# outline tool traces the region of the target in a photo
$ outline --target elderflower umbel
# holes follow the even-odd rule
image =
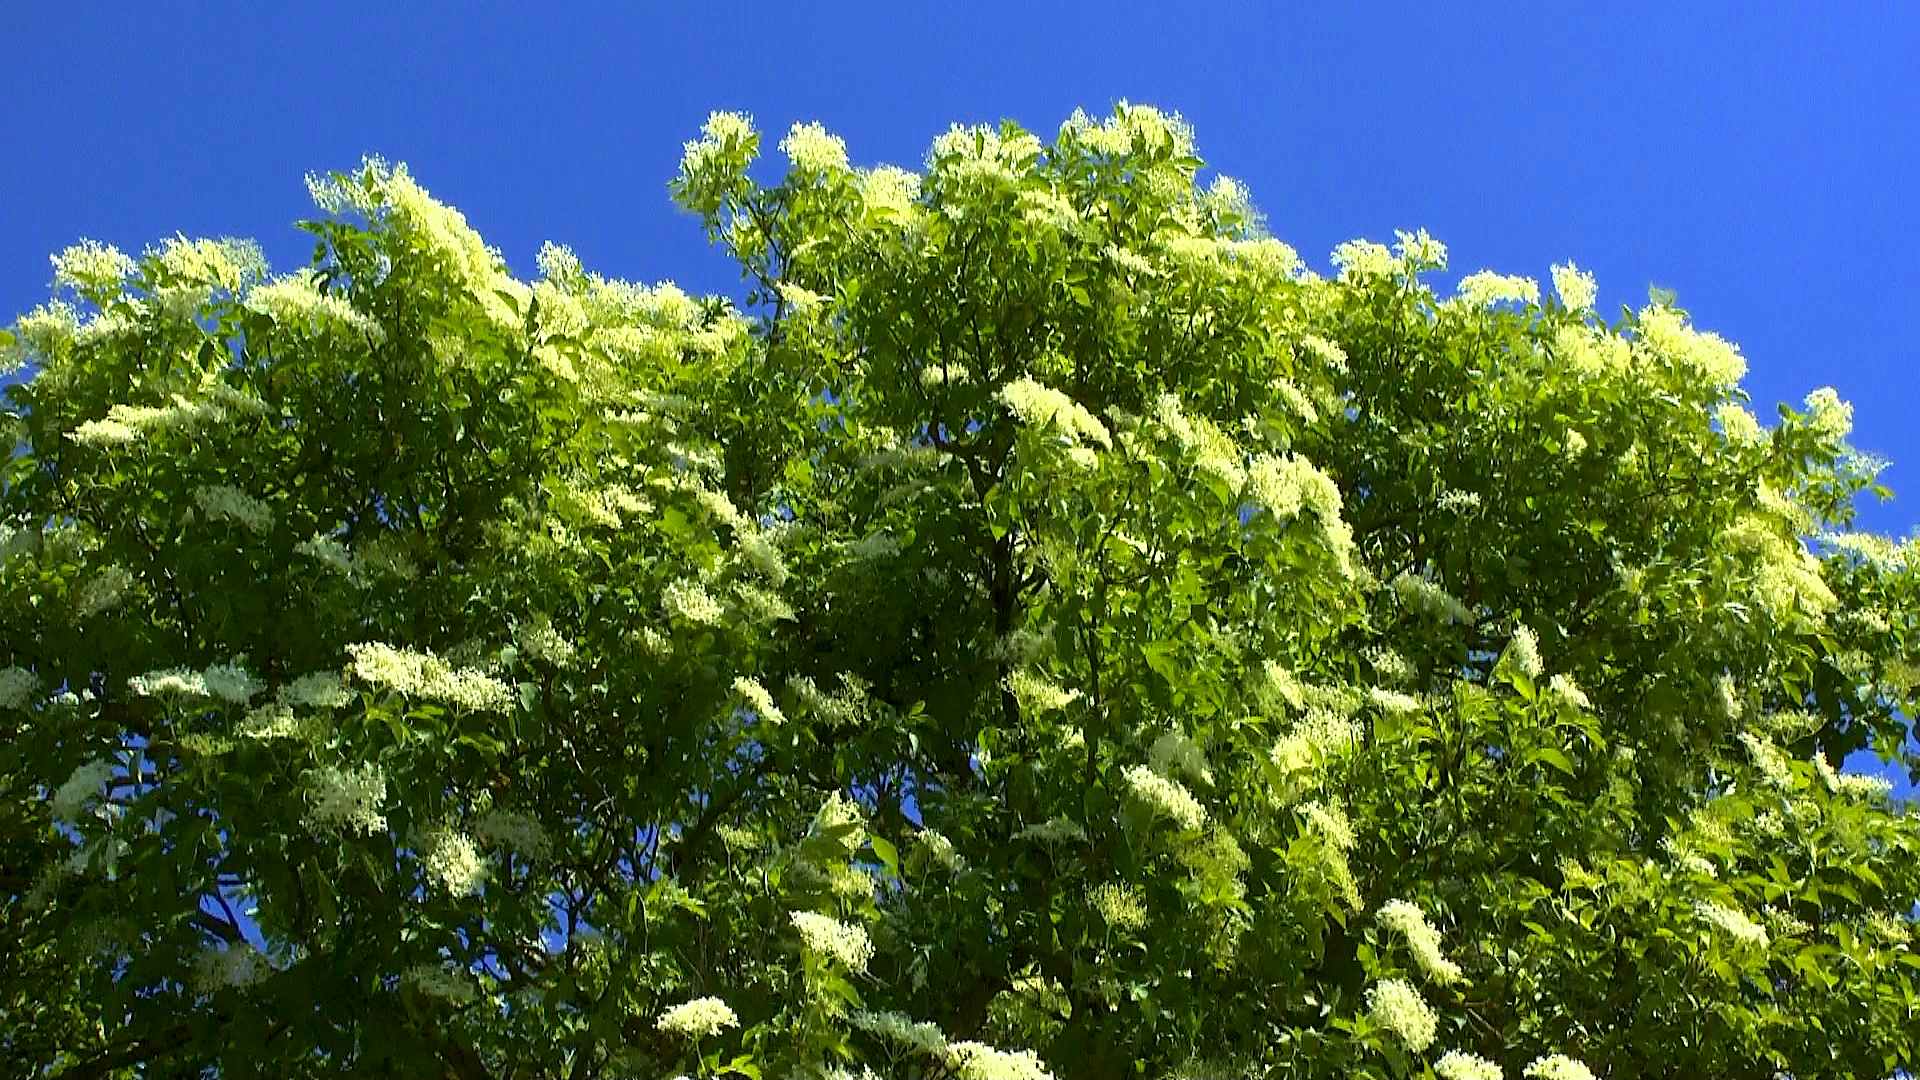
[[[1433,1071],[1440,1080],[1503,1080],[1503,1073],[1498,1065],[1480,1056],[1458,1051],[1449,1051],[1433,1064]]]
[[[18,667],[0,668],[0,709],[10,709],[21,710],[27,708],[38,687],[38,679],[31,671]]]
[[[948,1049],[948,1057],[954,1076],[961,1080],[1054,1080],[1033,1051],[1003,1051],[981,1043],[968,1041],[952,1043]]]
[[[512,706],[513,693],[505,683],[477,669],[456,669],[432,654],[399,649],[380,642],[349,644],[350,668],[355,677],[368,684],[386,688],[406,696],[438,701],[472,712],[505,712]]]
[[[1370,1017],[1378,1025],[1392,1032],[1409,1050],[1418,1053],[1428,1048],[1437,1036],[1438,1017],[1412,985],[1403,979],[1391,978],[1375,984],[1367,993]]]
[[[104,786],[110,782],[114,773],[114,764],[103,759],[97,759],[81,765],[55,790],[50,801],[50,811],[56,820],[71,823],[77,820],[87,801],[103,794]]]
[[[1538,1058],[1527,1067],[1524,1072],[1525,1076],[1537,1080],[1597,1080],[1592,1071],[1584,1064],[1567,1056],[1555,1054]]]
[[[1019,668],[1009,673],[1005,681],[1006,688],[1012,693],[1023,711],[1032,716],[1061,710],[1079,699],[1083,695],[1077,690],[1067,690],[1027,668]]]
[[[1739,945],[1756,949],[1766,949],[1769,944],[1769,937],[1765,929],[1741,912],[1729,907],[1708,901],[1699,901],[1694,906],[1696,915]]]
[[[232,521],[255,533],[264,533],[272,527],[273,514],[267,504],[244,493],[229,485],[212,485],[197,487],[193,493],[194,500],[209,519]]]
[[[85,295],[113,293],[134,270],[134,261],[114,246],[84,239],[51,257],[56,285],[71,287]]]
[[[1111,437],[1103,424],[1083,407],[1063,393],[1045,386],[1029,377],[1022,377],[1002,387],[996,396],[1022,424],[1036,428],[1054,427],[1070,439],[1093,443],[1105,448],[1111,448]]]
[[[818,122],[795,122],[778,146],[797,169],[809,172],[825,172],[845,169],[848,163],[847,150],[843,139],[830,133]]]
[[[1499,274],[1491,271],[1480,271],[1463,277],[1458,286],[1458,297],[1469,307],[1485,307],[1506,302],[1534,305],[1539,303],[1539,286],[1533,279],[1524,276]]]
[[[1507,649],[1502,658],[1503,662],[1531,679],[1536,679],[1543,673],[1543,663],[1539,650],[1537,634],[1529,627],[1521,623],[1514,630]]]
[[[1590,272],[1582,271],[1570,261],[1564,264],[1557,264],[1551,267],[1551,275],[1555,290],[1564,306],[1571,311],[1583,311],[1593,308],[1597,298],[1597,285],[1594,275]]]
[[[694,999],[669,1009],[663,1013],[656,1026],[663,1033],[698,1040],[738,1026],[738,1016],[721,998],[708,996]]]
[[[1142,928],[1146,925],[1148,913],[1137,888],[1110,883],[1105,883],[1092,890],[1088,897],[1089,903],[1109,926],[1124,930],[1133,930]]]
[[[769,691],[755,679],[745,676],[739,676],[733,682],[733,689],[754,713],[762,720],[771,724],[784,724],[785,716],[774,701]]]
[[[368,764],[350,769],[327,765],[309,773],[310,792],[307,824],[315,832],[354,832],[369,834],[386,828],[386,818],[378,811],[386,796],[386,777],[377,765]]]
[[[1402,935],[1420,968],[1437,983],[1448,984],[1459,980],[1462,973],[1460,967],[1443,954],[1439,932],[1431,926],[1421,908],[1408,901],[1395,899],[1382,906],[1377,916],[1382,925]]]
[[[810,912],[793,911],[789,917],[800,936],[803,947],[813,956],[833,960],[850,971],[863,971],[874,953],[872,944],[865,928],[830,917]]]
[[[918,1053],[937,1054],[944,1052],[948,1044],[945,1036],[935,1024],[914,1021],[902,1013],[861,1011],[853,1014],[850,1019],[854,1026],[885,1041]]]
[[[1183,830],[1196,831],[1204,825],[1207,816],[1205,808],[1179,783],[1161,776],[1144,765],[1134,765],[1123,770],[1123,777],[1131,796],[1157,815],[1167,817]]]
[[[446,829],[436,830],[429,838],[424,853],[424,868],[429,881],[439,892],[456,897],[478,894],[489,875],[489,867],[473,840],[464,834]]]

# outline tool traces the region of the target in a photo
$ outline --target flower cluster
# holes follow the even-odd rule
[[[263,533],[271,529],[274,518],[272,510],[262,501],[254,498],[229,485],[211,485],[195,488],[193,494],[194,500],[208,519],[232,521],[255,533]]]
[[[1132,797],[1157,815],[1167,817],[1185,831],[1197,831],[1204,825],[1207,816],[1205,808],[1179,783],[1159,775],[1145,765],[1134,765],[1123,770],[1123,778]]]
[[[1134,930],[1143,928],[1147,924],[1148,912],[1138,890],[1133,887],[1111,883],[1104,883],[1091,891],[1088,896],[1089,903],[1108,925],[1117,929]]]
[[[784,723],[786,718],[768,690],[757,680],[747,676],[735,677],[732,685],[735,692],[753,713],[764,722],[776,725]]]
[[[889,1011],[883,1012],[861,1011],[853,1014],[850,1019],[853,1026],[885,1041],[917,1053],[930,1054],[943,1054],[949,1044],[943,1032],[934,1024],[914,1021],[904,1014]]]
[[[387,786],[385,774],[377,765],[367,764],[352,769],[329,765],[308,773],[309,793],[308,827],[317,833],[346,832],[369,834],[386,828],[387,822],[379,807],[386,800]]]
[[[786,154],[796,169],[815,173],[847,169],[848,157],[844,140],[831,134],[817,122],[796,122],[779,144],[780,150]]]
[[[1390,583],[1403,606],[1439,620],[1457,623],[1470,623],[1474,621],[1472,612],[1437,583],[1425,577],[1403,572]]]
[[[865,928],[830,917],[810,912],[793,911],[789,916],[800,937],[804,950],[818,958],[831,959],[850,971],[863,971],[874,953],[872,944]]]
[[[39,685],[37,677],[29,670],[15,666],[0,668],[0,709],[22,710],[27,708]]]
[[[1537,634],[1524,623],[1515,628],[1500,663],[1532,679],[1538,679],[1544,670]]]
[[[1390,978],[1376,983],[1367,993],[1370,1018],[1379,1026],[1391,1032],[1410,1050],[1416,1053],[1423,1051],[1431,1045],[1437,1035],[1438,1017],[1413,986],[1405,980]]]
[[[1535,1080],[1597,1080],[1594,1073],[1584,1064],[1567,1056],[1555,1054],[1539,1057],[1524,1070],[1524,1075]]]
[[[1003,1051],[981,1043],[968,1041],[952,1043],[947,1050],[949,1063],[957,1080],[1053,1080],[1052,1075],[1032,1051]]]
[[[1756,949],[1766,949],[1770,943],[1767,931],[1744,914],[1732,908],[1709,901],[1699,901],[1694,905],[1695,915],[1741,946]]]
[[[1479,308],[1505,302],[1537,305],[1540,297],[1538,283],[1529,277],[1501,274],[1490,271],[1480,271],[1463,277],[1458,286],[1458,295],[1461,301],[1471,307]]]
[[[98,759],[79,765],[55,791],[50,800],[50,811],[56,820],[71,823],[76,821],[88,800],[102,795],[104,787],[113,779],[115,768],[111,762]]]
[[[477,669],[456,669],[432,654],[396,648],[382,643],[368,642],[348,646],[351,673],[361,681],[411,697],[442,702],[471,712],[505,712],[512,707],[513,695],[507,684]]]
[[[1592,309],[1597,299],[1597,283],[1593,274],[1579,269],[1573,262],[1551,266],[1551,275],[1555,290],[1562,304],[1570,311],[1579,312]]]
[[[718,997],[707,996],[691,1000],[666,1010],[656,1024],[657,1029],[664,1033],[697,1040],[738,1026],[738,1018],[733,1009]]]
[[[1029,377],[1022,377],[1001,387],[997,395],[1002,404],[1023,424],[1037,429],[1054,428],[1071,441],[1095,444],[1103,448],[1111,448],[1111,437],[1105,426],[1082,406],[1063,393],[1045,386]]]
[[[1013,695],[1025,714],[1035,716],[1064,709],[1081,697],[1080,691],[1064,689],[1042,675],[1026,668],[1016,668],[1006,677],[1005,686]]]
[[[1402,935],[1420,968],[1436,983],[1449,984],[1458,981],[1462,974],[1460,967],[1443,954],[1439,932],[1430,925],[1423,910],[1409,901],[1395,899],[1382,906],[1377,916],[1382,925]]]
[[[472,895],[480,892],[489,875],[489,867],[476,844],[469,836],[449,829],[438,829],[430,834],[424,846],[423,863],[428,881],[442,894],[457,897]]]
[[[1503,1080],[1503,1072],[1497,1064],[1479,1056],[1458,1051],[1449,1051],[1433,1064],[1433,1073],[1442,1080]]]

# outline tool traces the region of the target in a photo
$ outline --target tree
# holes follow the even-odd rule
[[[136,259],[87,243],[54,258],[60,296],[13,325],[0,510],[0,779],[5,792],[0,1051],[19,1075],[910,1076],[989,1080],[1049,1076],[1886,1076],[1920,1061],[1920,823],[1879,778],[1835,771],[1857,749],[1902,757],[1920,671],[1920,554],[1847,528],[1876,467],[1847,447],[1849,408],[1825,389],[1766,429],[1742,406],[1740,353],[1663,297],[1605,321],[1588,274],[1555,266],[1552,297],[1530,279],[1476,272],[1444,298],[1426,281],[1448,256],[1425,232],[1339,247],[1324,279],[1266,234],[1242,185],[1195,182],[1201,163],[1179,118],[1126,105],[1102,122],[1075,115],[1048,144],[1010,124],[941,135],[923,173],[850,167],[842,141],[805,123],[784,138],[785,173],[754,179],[760,137],[744,117],[717,113],[688,150],[672,194],[741,265],[743,306],[603,277],[549,245],[530,285],[404,169],[379,163],[313,180],[312,265],[275,278],[250,244],[176,238]]]

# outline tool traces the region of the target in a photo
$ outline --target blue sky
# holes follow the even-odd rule
[[[1599,274],[1604,309],[1643,301],[1650,282],[1673,288],[1698,322],[1742,344],[1758,413],[1829,383],[1856,404],[1856,443],[1895,461],[1886,478],[1906,497],[1865,510],[1867,525],[1903,535],[1920,523],[1919,337],[1911,329],[1920,300],[1920,197],[1920,6],[1870,5],[1618,5],[1576,16],[1547,5],[1300,6],[1301,15],[1253,4],[916,4],[621,5],[354,4],[6,5],[0,87],[11,154],[0,174],[0,311],[20,312],[45,296],[49,253],[84,235],[134,250],[173,232],[256,236],[281,268],[304,261],[309,248],[290,223],[307,212],[303,173],[349,166],[367,151],[408,162],[430,190],[456,205],[525,273],[541,240],[569,242],[596,270],[637,279],[672,277],[693,290],[734,290],[733,270],[664,195],[681,147],[712,108],[746,109],[772,131],[815,118],[846,138],[857,162],[917,164],[929,140],[950,122],[1013,119],[1048,133],[1077,105],[1101,112],[1122,97],[1181,111],[1192,121],[1209,164],[1248,182],[1273,231],[1318,262],[1337,241],[1423,225],[1451,246],[1455,271],[1489,268],[1545,276],[1549,263],[1570,258]]]

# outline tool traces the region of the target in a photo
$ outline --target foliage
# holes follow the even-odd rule
[[[1195,182],[1201,164],[1178,118],[1126,105],[1104,122],[1075,115],[1049,143],[1009,125],[940,136],[922,173],[850,167],[841,141],[809,124],[787,135],[783,176],[754,178],[761,137],[744,117],[718,113],[688,151],[673,193],[743,268],[744,306],[602,277],[551,245],[528,284],[403,169],[378,162],[314,180],[313,265],[273,278],[249,244],[175,239],[137,259],[85,244],[55,259],[61,296],[13,325],[0,508],[1,1055],[19,1075],[888,1076],[904,1077],[1889,1075],[1920,1060],[1920,827],[1883,784],[1830,766],[1861,747],[1901,755],[1920,668],[1920,566],[1913,547],[1846,531],[1856,495],[1880,491],[1830,390],[1766,428],[1741,407],[1739,352],[1662,298],[1604,320],[1589,276],[1558,266],[1550,296],[1529,279],[1476,273],[1448,298],[1428,284],[1447,252],[1425,233],[1341,246],[1326,278],[1267,235],[1240,184]]]

